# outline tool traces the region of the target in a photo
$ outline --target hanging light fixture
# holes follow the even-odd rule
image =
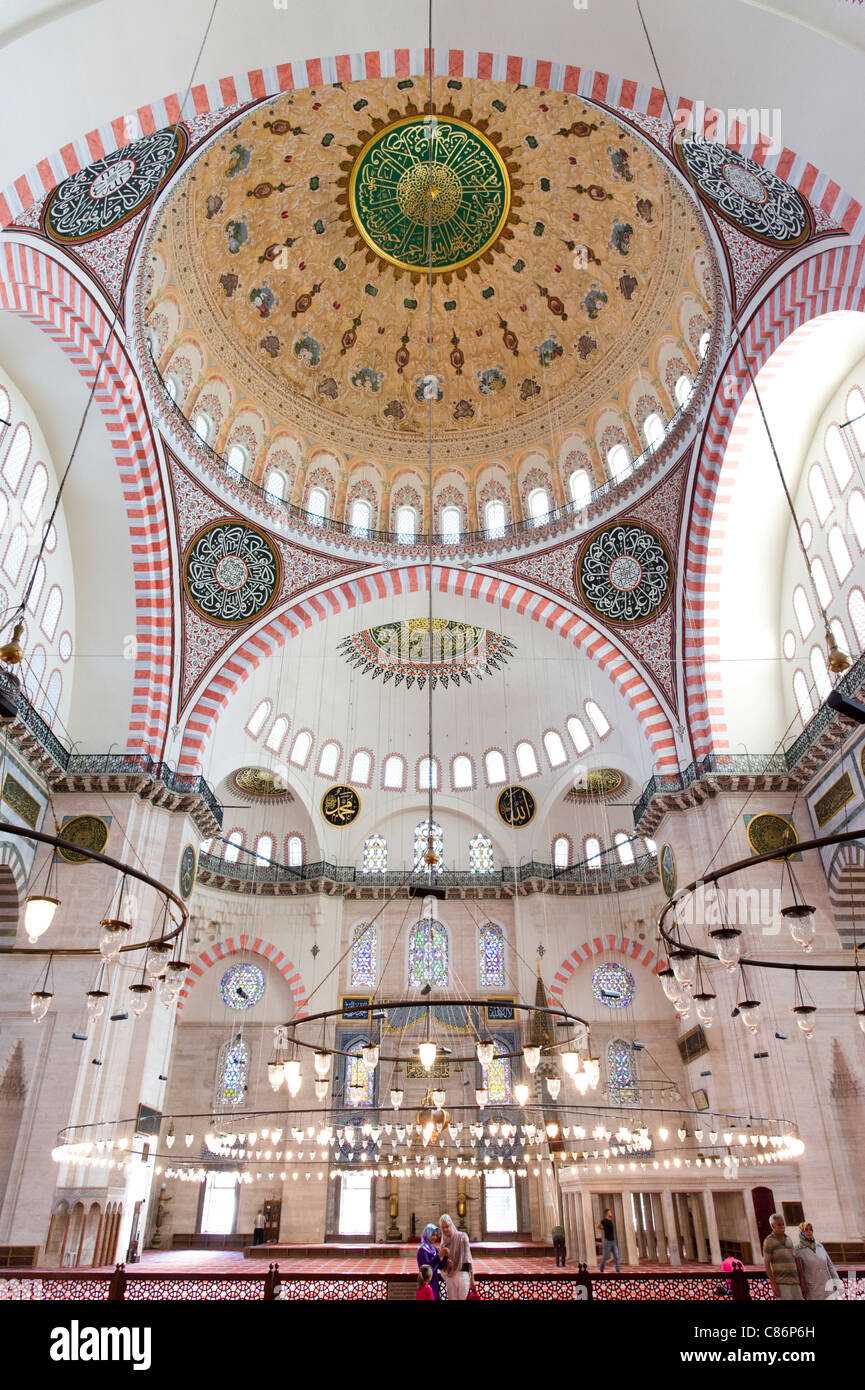
[[[51,896],[35,894],[28,896],[25,900],[24,927],[30,943],[34,945],[50,927],[54,918],[57,908],[61,905],[60,900]]]
[[[675,1004],[678,1003],[682,995],[682,986],[672,969],[669,965],[657,973],[665,995],[670,1002]]]
[[[316,1077],[322,1080],[326,1080],[330,1075],[332,1060],[332,1055],[328,1050],[321,1049],[314,1052],[314,1069]]]
[[[680,946],[669,951],[670,964],[676,979],[681,986],[689,986],[694,982],[696,953],[692,948]]]
[[[142,980],[130,985],[128,990],[132,996],[132,1010],[136,1017],[140,1017],[146,1010],[149,1004],[153,987]]]
[[[126,933],[130,931],[132,927],[131,923],[117,919],[106,918],[101,921],[102,935],[99,944],[100,952],[107,961],[113,960],[120,950],[126,938]]]
[[[596,1089],[599,1083],[600,1075],[600,1060],[590,1055],[584,1059],[583,1065],[583,1069],[588,1079],[588,1084],[591,1089]]]
[[[390,1091],[390,1101],[394,1110],[398,1110],[402,1104],[404,1097],[404,1093],[402,1089],[398,1087],[393,1087]]]
[[[712,930],[708,934],[715,944],[719,961],[729,970],[733,972],[738,964],[741,952],[741,939],[742,933],[738,929],[726,926]]]
[[[574,1078],[580,1069],[581,1058],[579,1053],[569,1048],[560,1053],[563,1068],[568,1076]]]
[[[493,1060],[495,1043],[489,1040],[486,1039],[482,1040],[478,1040],[476,1044],[476,1053],[478,1061],[483,1068],[488,1068]]]
[[[525,1083],[521,1082],[514,1085],[514,1096],[520,1106],[525,1106],[529,1097],[529,1086]]]
[[[30,1008],[31,1014],[35,1022],[39,1022],[45,1017],[53,997],[53,992],[42,989],[31,992],[30,1001],[31,999]]]
[[[160,980],[165,976],[170,952],[170,946],[159,944],[150,948],[147,961],[147,971],[154,980]]]
[[[361,1049],[361,1053],[364,1064],[369,1071],[374,1071],[379,1059],[380,1048],[378,1044],[373,1043],[369,1044],[364,1044]]]
[[[815,1024],[816,1006],[812,1002],[806,1002],[803,993],[798,970],[794,972],[795,981],[794,990],[794,1003],[792,1011],[796,1017],[797,1025],[804,1036],[808,1039],[812,1038]]]
[[[797,881],[789,858],[784,861],[782,873],[787,877],[792,891],[793,899],[792,903],[781,909],[781,914],[787,921],[791,937],[795,943],[801,946],[806,953],[813,951],[813,944],[816,932],[814,919],[816,908],[806,902]]]
[[[533,1076],[540,1063],[541,1050],[539,1046],[532,1044],[526,1044],[523,1049],[523,1057],[527,1068]]]
[[[561,1088],[561,1080],[557,1075],[552,1075],[545,1078],[545,1082],[549,1095],[553,1101],[557,1100],[559,1096]]]
[[[748,984],[744,965],[739,966],[741,981],[745,997],[737,1002],[737,1007],[744,1026],[751,1033],[756,1033],[760,1020],[760,1001],[752,997]]]
[[[430,1071],[435,1064],[437,1053],[437,1048],[435,1043],[429,1040],[419,1043],[418,1050],[419,1058],[426,1071]]]
[[[717,1001],[716,996],[711,990],[707,990],[703,981],[701,961],[698,956],[696,978],[697,990],[692,995],[698,1019],[704,1027],[709,1027],[714,1022]]]
[[[475,1100],[478,1107],[483,1108],[487,1105],[488,1099],[488,1091],[486,1087],[480,1087],[475,1089]]]

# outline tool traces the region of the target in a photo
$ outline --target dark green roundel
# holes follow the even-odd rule
[[[186,844],[182,853],[179,870],[179,892],[184,901],[189,899],[195,884],[197,864],[195,848],[190,844]]]
[[[358,155],[350,179],[350,205],[354,223],[367,244],[382,258],[403,269],[424,271],[430,268],[430,232],[432,244],[432,269],[437,272],[453,271],[475,260],[496,241],[509,215],[511,189],[506,167],[494,144],[472,125],[450,118],[416,116],[400,120],[374,134]]]

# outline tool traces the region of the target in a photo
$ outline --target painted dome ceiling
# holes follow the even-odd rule
[[[678,348],[687,341],[684,304],[711,304],[707,255],[693,205],[673,172],[631,128],[578,97],[478,80],[435,80],[432,122],[424,112],[424,84],[394,79],[289,93],[256,108],[212,140],[173,193],[154,243],[154,286],[147,313],[175,325],[175,342],[195,341],[240,398],[255,402],[272,421],[348,453],[407,460],[425,458],[430,393],[438,458],[470,459],[530,446],[575,426],[592,428],[598,408],[651,379],[653,349],[664,335]],[[432,260],[432,341],[427,280]]]

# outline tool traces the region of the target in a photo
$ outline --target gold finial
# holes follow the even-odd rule
[[[833,674],[841,674],[851,667],[851,658],[839,648],[835,635],[827,628],[825,633],[828,653],[827,663],[829,671]]]
[[[23,622],[18,621],[15,625],[12,636],[11,641],[0,647],[0,661],[10,666],[20,664],[23,656],[21,645],[21,640],[23,633]]]

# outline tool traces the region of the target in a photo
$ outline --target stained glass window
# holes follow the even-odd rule
[[[469,847],[469,864],[470,872],[477,874],[493,873],[495,868],[493,847],[491,839],[483,834],[478,834],[471,839]]]
[[[438,857],[438,862],[432,867],[434,873],[438,874],[442,870],[443,850],[443,834],[441,826],[437,822],[432,822],[431,831],[429,821],[424,821],[415,827],[414,838],[414,862],[415,868],[425,869],[429,867],[425,864],[424,860],[428,847],[428,839],[431,832],[433,843],[433,848]]]
[[[224,1044],[219,1052],[215,1104],[218,1109],[227,1106],[243,1106],[246,1096],[250,1054],[248,1045],[237,1035],[232,1041]]]
[[[223,1001],[227,1008],[238,1010],[250,1008],[260,1000],[263,995],[265,986],[264,976],[260,968],[248,962],[231,966],[222,977],[220,990]]]
[[[364,1063],[360,1055],[362,1044],[360,1042],[351,1047],[350,1051],[353,1055],[345,1057],[345,1083],[344,1088],[346,1101],[356,1106],[372,1107],[375,1101],[374,1088],[374,1071],[370,1071]],[[350,1095],[350,1089],[353,1086],[363,1087],[358,1099],[353,1099]]]
[[[483,1084],[488,1094],[487,1105],[506,1104],[511,1103],[511,1065],[509,1057],[501,1056],[497,1051],[489,1067],[482,1068]]]
[[[376,966],[377,932],[375,925],[363,922],[356,925],[353,932],[351,954],[351,985],[374,987],[376,982]]]
[[[622,1104],[635,1103],[639,1101],[639,1089],[634,1049],[629,1043],[621,1040],[612,1040],[607,1047],[607,1064],[609,1097],[612,1101]]]
[[[490,922],[483,924],[480,930],[480,979],[482,987],[503,987],[505,983],[504,940],[501,928]]]
[[[620,1009],[631,1003],[635,994],[636,984],[633,975],[624,967],[614,962],[606,962],[595,969],[592,978],[592,990],[596,999],[606,1007]]]
[[[387,843],[384,837],[374,833],[366,839],[364,846],[362,868],[362,873],[384,873],[387,869]]]
[[[448,982],[448,940],[446,930],[441,923],[428,918],[419,921],[412,930],[409,951],[409,983],[411,987],[419,987],[428,983],[437,986],[446,986]]]

